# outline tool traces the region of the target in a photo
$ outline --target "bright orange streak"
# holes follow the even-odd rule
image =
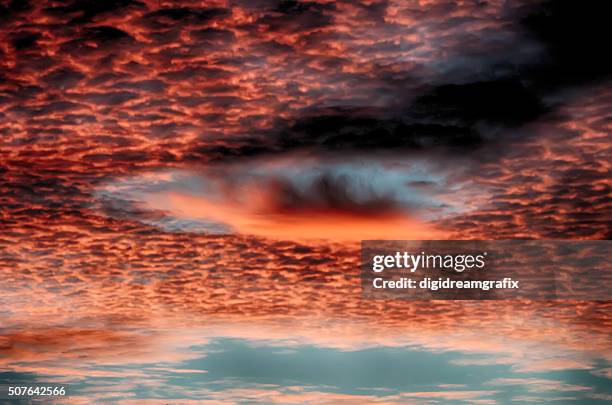
[[[350,213],[327,211],[319,211],[300,213],[282,213],[261,211],[256,204],[252,207],[233,201],[212,201],[203,197],[174,193],[156,193],[145,200],[150,209],[162,209],[179,218],[211,220],[229,225],[239,234],[248,234],[281,239],[325,239],[345,241],[354,241],[368,239],[428,239],[443,238],[442,232],[426,224],[399,212],[380,216],[367,216]]]

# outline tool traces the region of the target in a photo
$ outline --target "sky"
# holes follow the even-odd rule
[[[0,380],[65,381],[74,385],[73,401],[182,401],[286,403],[526,403],[549,402],[602,403],[611,399],[610,301],[510,302],[433,301],[423,302],[361,300],[359,277],[359,240],[368,239],[611,239],[610,118],[612,112],[610,31],[602,1],[271,1],[251,0],[199,1],[0,1],[0,335]]]

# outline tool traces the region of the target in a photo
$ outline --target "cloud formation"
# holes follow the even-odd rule
[[[609,134],[611,109],[609,37],[603,2],[527,1],[523,2],[375,1],[163,1],[141,0],[79,1],[0,1],[0,8],[0,267],[3,277],[0,299],[2,368],[28,372],[85,373],[108,360],[155,358],[161,362],[191,357],[182,350],[195,341],[166,345],[158,332],[167,323],[185,333],[197,321],[218,316],[230,326],[214,325],[226,336],[271,340],[289,336],[295,341],[347,350],[366,347],[416,345],[430,351],[459,351],[482,355],[462,359],[464,365],[496,362],[512,369],[491,391],[518,385],[533,387],[525,402],[544,389],[560,387],[573,395],[580,383],[519,375],[547,370],[581,370],[609,380],[609,354],[609,302],[523,303],[449,303],[361,302],[357,269],[358,245],[338,242],[366,237],[486,239],[609,239],[611,199]],[[232,391],[234,401],[380,400],[321,391],[268,393]],[[490,403],[490,398],[473,390],[431,388],[388,400],[449,399],[455,390],[467,401]],[[74,356],[61,363],[52,353],[69,351],[65,340],[75,341]],[[303,236],[329,240],[325,243],[305,241]],[[605,393],[589,392],[593,399],[606,399]]]

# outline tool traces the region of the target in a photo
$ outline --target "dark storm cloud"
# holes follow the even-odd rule
[[[525,86],[518,77],[510,77],[496,80],[444,85],[436,87],[429,93],[419,97],[413,105],[407,111],[422,119],[440,122],[460,123],[466,126],[472,126],[478,123],[485,123],[501,125],[508,127],[518,126],[531,121],[541,116],[546,110],[543,101]]]
[[[472,73],[462,72],[463,77],[455,82],[447,82],[449,75],[431,76],[432,85],[416,85],[411,73],[398,81],[397,75],[384,79],[384,69],[380,69],[375,80],[391,80],[399,86],[392,90],[384,88],[399,101],[378,112],[374,109],[348,108],[303,111],[286,122],[278,121],[274,135],[266,135],[265,140],[257,136],[237,143],[214,147],[194,147],[190,156],[195,157],[202,152],[218,157],[226,153],[229,158],[307,149],[332,152],[376,150],[415,150],[436,149],[455,150],[462,154],[470,150],[475,151],[492,139],[503,149],[503,133],[537,120],[559,108],[566,97],[564,90],[603,80],[612,72],[609,54],[604,51],[607,32],[602,3],[589,4],[561,2],[546,2],[542,4],[521,6],[505,15],[505,29],[518,35],[479,50],[468,43],[463,49],[480,57],[475,62],[492,61],[490,66],[471,66]],[[545,50],[534,59],[527,61],[501,63],[505,55],[512,55],[514,48],[522,46],[518,41],[532,41]],[[323,11],[332,12],[333,7],[323,9],[308,3],[284,2],[274,12],[291,15],[296,18],[304,14],[323,15]],[[445,19],[444,24],[456,27],[476,20],[472,17]],[[437,18],[443,10],[432,7],[423,18]],[[279,53],[287,52],[291,49],[279,44]],[[376,49],[382,53],[385,49],[377,42]],[[449,3],[438,7],[457,9]],[[321,60],[322,65],[332,69],[330,64]],[[393,52],[397,45],[393,45],[388,51]],[[404,94],[412,94],[406,100]],[[578,29],[566,29],[572,26]]]
[[[483,139],[474,129],[466,125],[427,123],[423,123],[392,117],[388,118],[360,110],[345,109],[339,110],[333,109],[321,114],[317,114],[299,119],[278,131],[273,139],[269,136],[264,139],[247,139],[235,145],[204,147],[194,153],[203,153],[210,157],[222,159],[225,155],[233,157],[251,157],[261,154],[282,153],[303,150],[334,153],[400,150],[430,150],[438,148],[442,150],[471,150],[481,145]]]
[[[323,173],[312,181],[308,187],[301,188],[288,181],[280,179],[275,179],[267,184],[271,200],[271,210],[276,213],[299,213],[335,211],[351,214],[372,215],[378,215],[383,216],[395,210],[399,211],[400,207],[393,195],[377,193],[373,188],[362,187],[358,196],[354,194],[355,184],[351,179],[345,176],[333,176],[329,174]]]
[[[487,141],[486,134],[482,134],[479,127],[483,125],[492,125],[510,128],[522,125],[536,119],[546,113],[548,109],[537,95],[531,92],[516,78],[500,79],[500,80],[438,86],[425,95],[419,97],[398,114],[374,109],[329,109],[322,113],[315,112],[298,119],[278,131],[276,137],[268,137],[269,151],[264,148],[248,148],[253,145],[240,145],[230,156],[251,156],[258,153],[275,153],[313,148],[333,152],[388,150],[431,150],[438,149],[463,153],[476,150]],[[205,152],[221,152],[221,149],[211,148]]]
[[[65,184],[80,187],[86,195],[100,178],[167,165],[191,166],[220,160],[241,163],[262,155],[273,157],[304,154],[334,158],[396,155],[426,158],[430,160],[470,166],[481,184],[496,184],[495,211],[513,211],[525,219],[539,207],[515,202],[537,193],[517,186],[519,182],[530,184],[544,181],[521,164],[536,167],[538,160],[521,161],[533,148],[550,164],[554,179],[546,179],[546,190],[537,195],[547,213],[562,205],[576,215],[577,235],[589,227],[599,235],[601,228],[589,224],[582,207],[592,200],[599,208],[604,206],[600,182],[605,168],[595,167],[596,173],[576,172],[577,167],[606,159],[603,143],[592,135],[609,133],[609,111],[576,109],[582,103],[594,109],[592,102],[577,101],[596,93],[598,105],[610,104],[610,96],[601,94],[610,66],[605,40],[609,37],[600,3],[517,2],[513,3],[356,1],[237,1],[162,3],[151,1],[112,0],[108,2],[80,1],[34,2],[0,1],[0,29],[4,46],[0,46],[0,159],[8,171],[27,169],[44,178],[60,170]],[[576,187],[565,191],[579,196],[574,206],[560,196],[563,181]],[[545,140],[575,145],[567,150],[551,149]],[[516,176],[509,176],[504,169],[516,164]],[[303,195],[304,204],[323,204]],[[588,182],[598,183],[595,190],[588,190]],[[507,217],[508,212],[496,213],[493,218]],[[503,188],[504,181],[519,189]],[[517,222],[514,233],[526,226]],[[567,138],[559,134],[572,127]],[[563,219],[553,219],[558,228]]]
[[[194,157],[201,153],[214,158],[248,156],[304,150],[334,153],[378,151],[440,151],[461,153],[476,151],[490,140],[491,135],[482,131],[481,127],[494,126],[507,129],[520,126],[543,115],[548,110],[539,99],[514,80],[495,81],[471,83],[463,85],[446,85],[438,87],[429,94],[418,98],[406,108],[397,112],[393,112],[370,108],[330,108],[319,111],[310,111],[295,119],[284,122],[280,121],[275,132],[251,138],[236,138],[228,144],[221,146],[205,146],[193,149]]]
[[[607,16],[608,14],[605,2],[591,1],[582,2],[560,1],[547,1],[528,12],[521,22],[527,30],[529,35],[546,47],[546,53],[534,67],[527,69],[525,73],[529,79],[533,80],[536,87],[546,89],[556,89],[560,87],[581,85],[586,83],[599,81],[611,77],[612,73],[612,58],[607,50],[609,46],[609,39],[612,34]]]

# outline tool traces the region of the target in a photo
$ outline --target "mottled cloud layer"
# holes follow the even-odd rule
[[[507,379],[495,381],[485,392],[516,385],[546,388],[558,383],[512,373],[578,369],[609,378],[610,331],[608,303],[450,303],[362,302],[359,298],[358,244],[338,242],[363,238],[550,239],[606,239],[611,237],[610,118],[612,111],[608,25],[602,2],[526,1],[257,1],[227,0],[195,1],[34,1],[0,0],[0,267],[2,271],[0,353],[2,369],[80,375],[79,363],[107,365],[122,358],[182,361],[191,354],[166,345],[160,329],[195,326],[214,315],[230,325],[217,335],[209,330],[188,343],[220,335],[270,340],[285,336],[322,347],[346,349],[407,344],[435,350],[495,353],[472,362],[500,361],[513,369]],[[433,391],[407,393],[402,402],[460,397],[474,403],[492,403],[488,394],[452,389]],[[319,391],[292,395],[293,401],[369,401],[377,398],[342,397]],[[67,351],[64,341],[75,341],[74,356],[60,361],[48,353]],[[490,339],[447,340],[441,335],[464,337],[477,330]],[[254,320],[265,326],[251,333],[244,324]],[[279,313],[290,324],[273,328]],[[254,393],[234,392],[237,399],[251,398]],[[272,399],[290,402],[287,391]],[[329,319],[344,320],[326,330]]]
[[[376,159],[382,162],[426,159],[444,166],[447,173],[463,172],[472,185],[462,194],[482,194],[469,215],[443,222],[444,235],[458,230],[466,236],[483,236],[498,219],[507,225],[504,236],[601,238],[609,235],[609,219],[602,213],[610,207],[608,130],[610,62],[604,51],[605,30],[598,7],[554,2],[537,3],[359,2],[159,2],[122,1],[104,2],[10,2],[3,4],[0,91],[2,197],[9,223],[20,219],[20,212],[58,214],[62,208],[89,209],[97,203],[93,190],[98,182],[155,168],[197,169],[217,161],[253,167],[252,159]],[[319,205],[325,199],[333,212],[350,211],[361,202],[329,198],[325,191],[326,177],[317,188],[287,191],[303,204]],[[378,206],[381,212],[398,203],[392,198]],[[582,27],[570,36],[564,28],[569,23]]]

